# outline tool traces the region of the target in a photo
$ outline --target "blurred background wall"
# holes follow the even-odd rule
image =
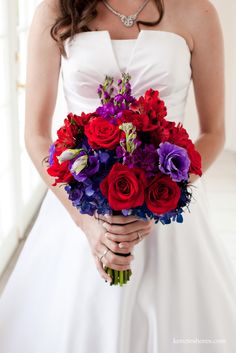
[[[0,0],[0,118],[1,128],[0,149],[1,153],[0,172],[0,273],[2,272],[25,232],[36,210],[45,189],[30,161],[25,150],[23,134],[24,124],[25,73],[26,71],[26,45],[29,26],[36,6],[39,1],[33,0]]]

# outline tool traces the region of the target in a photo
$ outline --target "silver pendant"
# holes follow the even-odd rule
[[[127,27],[132,27],[134,25],[136,18],[136,16],[131,16],[133,15],[128,16],[122,15],[121,18],[122,23]]]

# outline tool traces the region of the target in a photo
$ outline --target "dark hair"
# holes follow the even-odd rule
[[[90,31],[88,26],[89,22],[97,16],[97,12],[96,8],[98,3],[101,0],[59,0],[59,4],[60,16],[56,20],[51,29],[51,35],[53,39],[57,41],[59,47],[62,54],[66,57],[63,41],[69,37],[73,37],[75,33]],[[164,13],[164,5],[163,0],[155,0],[156,5],[159,12],[159,18],[155,21],[137,21],[138,28],[140,24],[149,26],[153,26],[158,24],[162,20]]]

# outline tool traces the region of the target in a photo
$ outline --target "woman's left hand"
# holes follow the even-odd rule
[[[141,220],[136,217],[132,216],[124,217],[126,216],[116,216],[118,215],[110,216],[109,215],[103,216],[99,215],[99,219],[103,222],[103,226],[107,231],[105,235],[103,243],[113,251],[113,252],[126,253],[132,252],[133,247],[146,237],[150,235],[154,225],[154,220],[150,220],[146,221]]]

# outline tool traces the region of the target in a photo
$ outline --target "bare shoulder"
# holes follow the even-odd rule
[[[48,37],[50,32],[50,30],[53,25],[60,15],[60,11],[59,0],[46,0],[42,1],[36,6],[30,29],[30,36],[35,42],[36,37],[40,36],[42,39]]]
[[[185,8],[190,10],[190,9],[202,11],[202,10],[205,11],[211,9],[215,10],[215,6],[213,5],[212,1],[208,0],[179,0],[181,1],[174,0],[175,2],[180,4],[180,6],[184,6]]]
[[[213,131],[221,131],[223,126],[224,110],[224,47],[223,32],[221,26],[219,15],[215,6],[208,0],[180,0],[181,6],[186,6],[183,9],[183,21],[193,39],[193,49],[191,59],[192,77],[201,130],[206,132]]]
[[[191,22],[193,27],[197,27],[198,30],[201,30],[201,26],[199,26],[200,24],[204,26],[209,25],[209,27],[212,26],[216,25],[219,21],[219,16],[217,11],[216,8],[211,1],[207,0],[182,0],[181,3],[185,9],[184,11],[186,16],[185,20],[190,24]]]
[[[60,13],[59,8],[59,0],[43,0],[36,6],[33,18],[30,26],[28,42],[29,53],[37,53],[38,58],[41,52],[48,56],[51,54],[55,58],[60,58],[60,53],[59,48],[56,42],[51,35],[51,29],[54,24],[58,18]]]
[[[222,31],[220,22],[219,15],[216,8],[211,1],[207,0],[182,0],[178,2],[180,11],[182,12],[185,25],[192,37],[193,43],[193,49],[196,49],[199,43],[209,43],[209,41],[222,41]]]
[[[50,11],[55,11],[55,12],[60,10],[60,1],[58,0],[44,0],[37,6],[41,6],[47,8],[52,10]]]
[[[57,18],[60,14],[60,4],[59,0],[43,0],[37,5],[35,13],[39,16],[41,15],[46,17],[44,18],[48,18],[52,17]]]

